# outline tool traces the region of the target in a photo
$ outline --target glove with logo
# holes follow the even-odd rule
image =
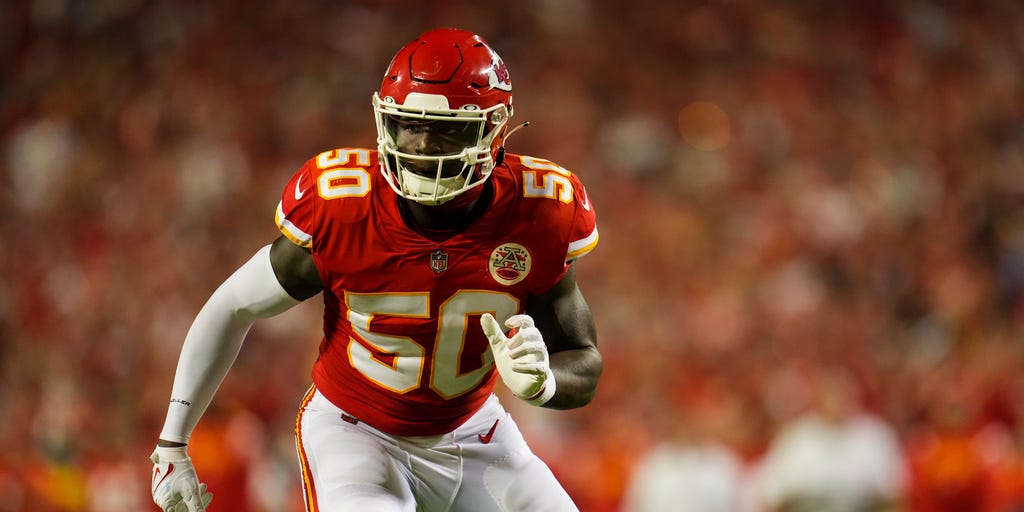
[[[200,483],[191,460],[186,451],[186,447],[166,447],[158,446],[150,457],[154,464],[152,474],[151,490],[154,502],[165,512],[203,512],[212,500],[212,493],[207,492],[207,485]]]
[[[495,364],[504,383],[516,396],[530,404],[540,406],[547,402],[555,394],[555,380],[551,370],[548,352],[540,331],[535,327],[534,320],[528,315],[515,315],[506,320],[505,325],[511,329],[518,329],[510,338],[505,335],[496,319],[490,314],[483,314],[481,318],[481,326],[489,341]]]

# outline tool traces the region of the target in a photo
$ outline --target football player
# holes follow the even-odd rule
[[[578,176],[547,160],[504,152],[512,110],[512,85],[504,62],[480,36],[454,28],[426,32],[397,52],[372,100],[378,133],[376,149],[343,148],[326,151],[307,161],[286,183],[275,217],[282,236],[258,251],[214,292],[187,333],[178,364],[166,420],[153,456],[152,495],[163,511],[203,511],[213,497],[198,477],[186,451],[189,437],[239,352],[245,333],[256,319],[276,315],[319,293],[325,301],[323,337],[312,373],[312,386],[299,405],[296,436],[306,508],[310,511],[563,511],[577,508],[546,465],[531,450],[492,390],[499,377],[514,396],[532,405],[558,409],[582,407],[592,400],[602,369],[591,312],[577,285],[572,262],[591,251],[599,241],[594,208]]]

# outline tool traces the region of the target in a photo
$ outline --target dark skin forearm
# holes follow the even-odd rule
[[[551,365],[557,384],[556,393],[551,400],[544,404],[544,407],[555,409],[569,409],[581,407],[590,403],[596,393],[597,383],[603,370],[603,361],[596,348],[590,348],[576,349],[550,354]]]
[[[530,300],[525,311],[533,318],[548,347],[552,371],[557,383],[556,394],[543,406],[554,409],[570,409],[585,406],[593,399],[603,367],[603,360],[596,347],[596,329],[591,312],[575,281],[575,270],[571,268],[565,277],[550,290]]]

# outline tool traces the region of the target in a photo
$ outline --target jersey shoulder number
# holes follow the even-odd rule
[[[527,156],[521,156],[523,183],[523,196],[530,198],[546,198],[555,199],[563,203],[570,204],[574,199],[575,194],[571,172],[564,168],[548,160]],[[589,209],[589,200],[587,205]]]
[[[316,172],[316,188],[319,195],[326,200],[336,199],[346,197],[362,197],[367,195],[371,188],[369,168],[371,164],[371,154],[369,150],[360,148],[356,149],[346,148],[331,150],[320,154],[314,159]]]
[[[518,160],[521,165],[514,169],[522,175],[522,194],[524,198],[550,199],[571,208],[571,221],[566,258],[567,263],[589,253],[597,244],[599,238],[596,223],[596,215],[586,190],[578,176],[558,164],[542,158],[520,155]],[[557,218],[564,218],[557,214]]]
[[[370,193],[372,185],[371,174],[375,158],[375,152],[362,148],[341,148],[323,152],[309,160],[297,170],[285,186],[275,216],[276,224],[283,234],[295,243],[304,247],[311,248],[317,200],[327,201],[337,199],[353,197],[365,197]]]

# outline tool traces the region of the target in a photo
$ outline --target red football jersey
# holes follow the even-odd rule
[[[567,271],[569,262],[589,252],[598,242],[595,213],[583,186],[574,174],[546,160],[509,154],[489,177],[495,191],[491,206],[464,231],[442,242],[432,241],[406,226],[399,209],[399,200],[380,172],[376,150],[350,148],[327,151],[306,162],[287,183],[275,218],[280,229],[292,241],[310,249],[324,286],[324,337],[311,374],[315,385],[335,405],[378,429],[396,435],[437,435],[451,431],[466,420],[492,392],[496,374],[486,338],[479,325],[480,314],[491,312],[500,322],[524,310],[526,300],[551,288]]]

